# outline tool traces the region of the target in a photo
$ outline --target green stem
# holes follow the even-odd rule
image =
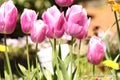
[[[38,65],[37,66],[38,63],[38,59],[37,55],[38,47],[38,43],[36,43],[36,53],[35,57],[36,61],[36,68]]]
[[[5,56],[7,67],[8,70],[10,75],[10,80],[13,80],[12,71],[11,72],[11,67],[8,55],[7,46],[6,38],[6,34],[4,34],[4,38],[5,50]]]
[[[28,42],[28,35],[26,35],[26,47],[27,55],[27,59],[28,71],[28,80],[31,80],[29,79],[30,75],[30,60],[29,55]]]
[[[93,78],[95,74],[95,65],[93,65],[93,72],[92,70],[93,74]]]
[[[118,41],[119,53],[120,51],[120,32],[119,25],[117,17],[117,14],[115,10],[114,13],[116,22],[117,30],[118,37]]]
[[[57,62],[57,58],[56,47],[56,39],[54,37],[53,42],[53,44],[51,41],[52,45],[51,43],[52,47],[52,63],[54,69],[55,67]]]
[[[54,50],[54,54],[56,54],[56,39],[54,39],[54,48],[53,46]]]
[[[80,53],[81,43],[81,39],[79,42],[79,55]]]
[[[39,67],[38,63],[39,65],[38,60],[37,52],[38,50],[38,43],[36,43],[36,56],[35,54],[36,66],[37,71],[36,74],[37,75],[36,78],[38,80],[39,78]],[[42,71],[41,64],[40,66],[40,67]]]
[[[72,76],[73,78],[72,73],[72,68],[73,58],[72,60],[73,56],[72,58],[73,54],[73,48],[74,44],[73,46],[74,42],[73,38],[72,38],[70,46],[70,54],[71,58],[70,67],[70,80],[72,80]]]
[[[80,53],[81,43],[81,39],[79,42],[78,50],[79,50],[77,54],[77,73],[76,80],[79,80],[81,75],[80,62]]]

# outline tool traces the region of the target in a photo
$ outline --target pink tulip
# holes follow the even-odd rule
[[[38,21],[34,21],[33,26],[31,30],[30,36],[32,41],[38,43],[42,42],[45,38],[47,25],[41,20],[36,20]]]
[[[87,57],[89,62],[95,65],[100,64],[100,63],[102,60],[104,56],[106,51],[106,47],[105,43],[101,38],[94,36],[90,39],[90,40],[88,48],[88,53]]]
[[[0,33],[6,34],[10,34],[14,32],[16,25],[18,14],[17,8],[15,6],[12,1],[13,0],[9,0],[9,1],[3,3],[0,8]]]
[[[64,7],[69,6],[73,4],[74,0],[55,0],[56,4],[58,4],[60,6]]]
[[[90,23],[90,19],[87,18],[87,13],[85,9],[83,8],[81,7],[83,6],[77,5],[73,5],[73,7],[72,5],[70,9],[69,7],[66,13],[66,17],[67,25],[65,28],[66,33],[76,38],[81,39],[86,37],[88,33],[88,28]]]
[[[21,16],[21,19],[20,19],[22,31],[27,34],[29,34],[33,23],[36,19],[37,21],[37,15],[35,11],[33,10],[28,9],[24,9],[24,10]]]
[[[53,38],[60,38],[64,33],[64,25],[65,21],[64,17],[64,13],[60,13],[60,11],[56,8],[58,7],[54,6],[52,7],[47,9],[47,11],[43,13],[42,17],[44,22],[48,25],[46,35],[48,36],[46,37]]]

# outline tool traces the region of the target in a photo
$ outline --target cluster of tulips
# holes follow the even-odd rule
[[[80,40],[86,38],[88,33],[88,29],[90,24],[90,18],[87,17],[87,13],[85,9],[80,5],[72,5],[74,1],[75,0],[55,0],[56,4],[58,4],[61,8],[61,10],[58,9],[55,5],[49,8],[44,12],[43,13],[41,19],[38,19],[38,12],[37,14],[34,10],[28,9],[24,9],[24,10],[20,17],[21,28],[23,32],[27,35],[29,35],[30,33],[31,40],[36,43],[41,43],[46,37],[50,39],[54,39],[55,40],[60,38],[65,34],[72,36],[72,39],[76,39]],[[18,11],[12,0],[10,0],[8,1],[3,3],[0,8],[0,33],[3,34],[9,34],[13,33],[15,29],[18,16]],[[93,36],[90,40],[88,48],[88,51],[87,58],[89,62],[95,65],[100,64],[100,63],[103,59],[106,52],[106,47],[105,43],[102,38],[96,37],[97,36]],[[66,12],[62,11],[62,7],[68,7],[67,11]],[[54,53],[58,51],[53,51]],[[53,46],[54,47],[57,45]],[[54,48],[53,50],[55,50]],[[73,52],[72,50],[71,52]],[[10,66],[9,64],[8,66]],[[69,7],[70,6],[72,7]],[[73,41],[74,43],[74,40]],[[29,61],[28,62],[29,64]]]

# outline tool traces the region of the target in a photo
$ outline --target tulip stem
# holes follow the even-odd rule
[[[54,69],[55,67],[57,62],[57,58],[56,47],[56,39],[54,38],[52,43],[51,41],[52,49],[52,65]]]
[[[95,74],[95,65],[93,63],[93,72],[92,70],[93,74],[93,78]]]
[[[11,68],[10,62],[7,49],[7,48],[6,35],[5,33],[4,35],[4,39],[5,51],[5,56],[7,67],[8,71],[10,75],[10,80],[14,80],[13,79]]]
[[[79,47],[78,48],[79,50],[77,54],[77,72],[76,79],[79,80],[81,75],[80,62],[80,54],[81,42],[81,38],[79,42]]]
[[[80,38],[79,45],[79,54],[80,52],[81,44],[81,40]]]
[[[72,58],[73,54],[73,50],[74,44],[73,46],[74,42],[73,36],[71,41],[70,48],[70,55],[71,59],[70,66],[70,80],[72,80],[72,76],[73,78],[72,73],[72,68],[73,58],[72,60],[73,56]]]
[[[37,68],[36,75],[37,75],[36,79],[39,79],[39,74],[38,70],[39,72],[38,60],[37,52],[38,50],[38,43],[36,43],[36,53],[35,57],[36,65],[36,70]],[[41,67],[39,68],[43,69]],[[39,65],[41,66],[41,64]]]
[[[35,55],[36,59],[36,68],[38,65],[37,66],[38,63],[38,59],[37,55],[38,47],[38,43],[36,43],[36,57]]]
[[[30,60],[29,62],[30,58],[29,60],[29,55],[28,42],[28,35],[26,35],[26,46],[27,56],[27,60],[28,72],[28,80],[30,80],[29,76],[30,78]]]

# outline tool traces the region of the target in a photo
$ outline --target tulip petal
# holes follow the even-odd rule
[[[60,5],[58,6],[64,6],[62,7],[69,6],[75,1],[73,0],[55,0],[56,4]]]
[[[60,38],[64,32],[64,30],[62,30],[62,28],[64,25],[63,26],[64,22],[64,17],[63,13],[61,14],[59,10],[58,10],[56,6],[52,6],[51,8],[47,9],[47,11],[42,14],[42,18],[44,22],[48,25],[46,33],[47,37],[52,38]]]
[[[15,30],[17,19],[18,13],[16,8],[13,8],[12,10],[7,13],[9,14],[6,14],[5,19],[5,25],[6,23],[5,27],[6,26],[4,30],[8,33],[6,34],[10,34],[13,33],[14,29]]]
[[[54,29],[55,37],[60,38],[64,33],[64,25],[65,27],[64,23],[65,25],[64,13],[62,13],[59,19],[56,24],[56,27]]]
[[[68,25],[66,28],[66,32],[71,35],[74,36],[80,33],[82,29],[82,26],[78,25],[80,24],[75,24],[67,23]]]
[[[9,34],[13,33],[14,29],[15,30],[17,19],[18,13],[17,9],[13,3],[12,0],[10,0],[8,1],[3,3],[0,8],[0,33]]]
[[[105,54],[106,48],[106,46],[103,40],[95,36],[93,36],[90,40],[88,48],[88,56],[87,54],[88,61],[95,65],[99,64],[102,60]]]
[[[20,21],[22,30],[24,33],[29,34],[31,30],[32,25],[35,20],[37,20],[37,15],[35,11],[30,9],[24,9],[24,10],[21,16]]]
[[[41,20],[36,20],[38,21],[34,21],[33,26],[31,30],[30,36],[32,41],[38,43],[42,42],[45,38],[46,33],[46,29],[47,25]]]

